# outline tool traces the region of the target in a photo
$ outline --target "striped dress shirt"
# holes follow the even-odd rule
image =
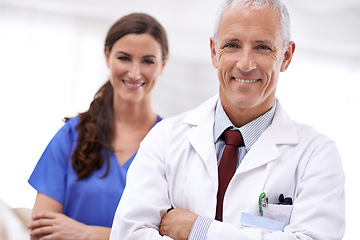
[[[219,166],[222,153],[225,147],[225,141],[221,137],[223,132],[228,129],[234,130],[238,130],[241,132],[244,142],[244,146],[238,147],[238,156],[237,167],[239,165],[247,153],[265,130],[271,125],[275,113],[276,105],[276,100],[274,103],[273,107],[267,112],[256,119],[239,128],[235,127],[231,122],[224,110],[219,99],[216,106],[215,113],[215,119],[213,132],[214,138],[214,142],[217,155],[217,162]],[[188,239],[195,240],[202,240],[207,238],[207,234],[209,227],[211,223],[214,219],[207,218],[202,216],[198,216],[193,226],[190,234]]]

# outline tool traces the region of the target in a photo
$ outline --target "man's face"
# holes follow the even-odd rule
[[[214,66],[217,70],[220,83],[219,95],[224,109],[227,113],[245,110],[253,115],[259,116],[269,110],[274,103],[277,84],[280,71],[285,71],[291,60],[295,45],[291,42],[285,51],[281,34],[280,21],[280,17],[275,11],[271,9],[260,11],[251,10],[250,8],[231,8],[224,11],[220,21],[217,39],[211,39],[211,47],[212,61]]]

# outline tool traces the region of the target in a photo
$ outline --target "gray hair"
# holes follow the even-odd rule
[[[290,19],[288,11],[285,5],[279,0],[228,0],[223,3],[218,12],[215,24],[214,35],[214,40],[216,43],[218,34],[221,17],[223,12],[229,8],[239,7],[244,8],[249,7],[254,10],[262,10],[271,8],[275,10],[280,16],[281,33],[283,40],[284,48],[289,44],[291,36],[290,29]]]

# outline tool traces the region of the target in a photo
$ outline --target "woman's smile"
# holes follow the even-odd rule
[[[145,82],[141,81],[130,81],[122,80],[122,81],[126,87],[130,88],[131,89],[137,89],[143,86],[144,84],[145,86]]]

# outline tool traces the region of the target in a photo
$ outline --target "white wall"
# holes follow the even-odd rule
[[[103,56],[103,41],[107,30],[115,19],[80,17],[15,7],[0,4],[0,109],[1,113],[0,126],[1,165],[0,170],[0,198],[15,207],[32,207],[36,192],[27,184],[27,180],[42,152],[51,138],[62,125],[62,118],[86,110],[95,92],[106,79],[108,75]],[[360,180],[358,172],[360,156],[357,145],[360,134],[359,118],[360,98],[358,92],[360,85],[360,38],[356,38],[354,31],[360,30],[359,9],[353,9],[345,14],[345,10],[338,14],[332,9],[321,13],[297,6],[293,1],[286,1],[293,4],[289,8],[293,23],[293,36],[297,46],[293,61],[288,71],[281,75],[278,92],[278,96],[293,119],[313,126],[336,140],[343,159],[346,176],[347,212],[347,228],[346,239],[354,239],[356,232],[356,217],[360,212],[357,207],[359,195],[356,187]],[[166,117],[191,109],[217,92],[217,80],[215,71],[211,65],[209,47],[210,27],[198,31],[203,34],[196,35],[197,31],[192,28],[183,28],[168,22],[163,22],[169,34],[170,46],[170,61],[153,94],[154,107],[159,114]],[[166,17],[159,16],[160,21]]]
[[[51,138],[62,125],[62,119],[66,116],[73,116],[87,109],[95,93],[103,83],[107,80],[108,74],[103,53],[103,43],[106,33],[113,21],[69,16],[11,7],[4,7],[0,6],[0,30],[1,34],[0,43],[0,88],[2,92],[0,99],[2,115],[0,127],[2,152],[0,176],[1,188],[0,197],[14,206],[22,206],[31,207],[35,196],[27,181],[37,161]],[[199,60],[199,57],[185,59],[181,54],[173,58],[173,52],[181,51],[170,45],[171,58],[153,94],[153,105],[157,113],[164,117],[168,117],[193,108],[217,92],[217,81],[215,71],[211,66],[210,58],[206,61]],[[178,36],[169,36],[170,42],[172,38]],[[209,39],[204,39],[207,45]],[[8,181],[12,184],[3,184]]]

